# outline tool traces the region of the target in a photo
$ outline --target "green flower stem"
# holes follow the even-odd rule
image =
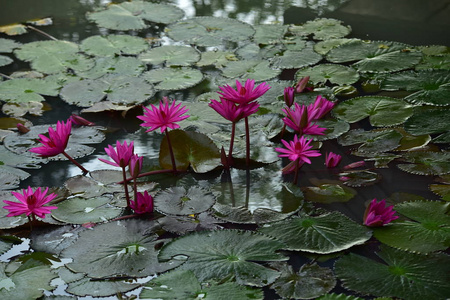
[[[84,175],[85,175],[90,172],[86,169],[74,159],[64,151],[61,153],[67,158],[74,164],[79,168],[82,170],[83,174]]]
[[[166,127],[165,131],[167,139],[169,150],[171,158],[173,169],[173,173],[176,174],[177,172],[175,160],[173,151],[171,143],[169,136],[169,133],[167,128]]]
[[[127,203],[127,207],[130,207],[130,199],[128,189],[127,179],[126,176],[125,167],[122,167],[123,180],[124,184],[123,182],[125,193]]]
[[[250,141],[248,117],[245,117],[245,122],[246,140],[246,166],[249,167],[250,165]]]

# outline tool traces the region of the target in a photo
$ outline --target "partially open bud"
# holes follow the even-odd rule
[[[23,125],[24,124],[19,123],[16,125],[19,132],[22,133],[26,133],[30,131],[30,129]]]
[[[284,98],[285,104],[289,107],[291,107],[293,105],[294,101],[295,91],[293,87],[286,87],[284,90]]]
[[[311,77],[308,76],[301,78],[298,82],[295,87],[295,92],[297,93],[301,93],[306,92],[313,91],[313,87],[307,87],[308,82],[310,78]]]

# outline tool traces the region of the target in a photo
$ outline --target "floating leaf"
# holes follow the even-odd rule
[[[100,36],[91,36],[85,39],[81,42],[80,49],[86,53],[90,55],[97,56],[114,56],[123,54],[128,55],[135,55],[146,50],[148,46],[147,42],[142,38],[134,36],[128,35],[114,35]]]
[[[364,300],[364,298],[357,297],[355,296],[351,296],[343,294],[340,294],[330,293],[317,298],[317,300]],[[385,299],[386,298],[380,299],[382,298],[377,298],[377,300],[392,300],[391,298]]]
[[[201,67],[211,65],[213,65],[217,68],[222,68],[230,61],[236,61],[238,60],[234,53],[232,52],[226,51],[222,51],[216,50],[218,51],[212,51],[202,52],[200,61],[198,61],[196,65]]]
[[[314,299],[332,290],[336,284],[336,280],[331,269],[318,266],[316,263],[302,265],[299,272],[294,272],[293,268],[290,265],[278,263],[279,264],[274,263],[271,265],[281,272],[281,276],[272,284],[271,288],[275,290],[281,297],[288,299]]]
[[[335,63],[358,61],[351,66],[361,72],[381,72],[381,73],[398,71],[412,67],[420,61],[422,57],[422,53],[405,44],[383,41],[363,41],[357,40],[339,46],[329,51],[327,57],[328,60]]]
[[[412,152],[408,153],[404,153],[403,158],[411,164],[399,164],[398,167],[402,170],[410,173],[422,175],[442,175],[450,173],[450,152]]]
[[[263,299],[263,294],[261,290],[240,285],[233,282],[227,282],[219,284],[214,282],[202,285],[195,276],[194,273],[188,270],[176,270],[159,276],[146,283],[140,295],[139,294],[140,299],[146,299],[181,300],[198,299],[205,295],[210,299],[219,300],[228,300]]]
[[[321,64],[316,66],[304,69],[298,70],[295,75],[297,81],[301,78],[308,76],[310,76],[310,81],[315,84],[324,83],[328,81],[333,84],[337,84],[341,85],[346,84],[352,84],[359,80],[359,74],[352,68],[340,65],[332,64]]]
[[[318,53],[322,55],[326,55],[330,50],[339,46],[356,40],[357,39],[341,38],[335,38],[330,39],[327,39],[323,41],[317,42],[314,46],[314,50]]]
[[[322,59],[321,55],[314,51],[312,45],[307,46],[307,47],[300,51],[296,50],[286,50],[281,54],[274,57],[270,65],[278,69],[286,69],[301,68],[318,63]]]
[[[420,63],[415,66],[415,70],[417,71],[433,69],[442,69],[449,70],[450,68],[450,53],[445,54],[433,56],[431,55],[425,55]]]
[[[120,4],[109,4],[106,9],[101,11],[93,12],[87,14],[87,18],[91,21],[96,22],[98,26],[110,29],[123,31],[130,30],[140,30],[148,27],[145,22],[146,21],[167,24],[174,22],[180,19],[184,16],[184,11],[181,9],[171,5],[165,4],[160,4],[141,1],[135,1],[131,2],[124,2]]]
[[[27,62],[30,62],[33,69],[43,73],[50,74],[67,71],[69,69],[76,71],[84,71],[92,68],[94,64],[93,61],[79,53],[79,46],[74,43],[66,41],[37,41],[35,42],[31,42],[23,45],[14,51],[16,57]]]
[[[354,189],[341,185],[343,184],[329,183],[321,183],[320,185],[301,188],[305,196],[305,200],[314,202],[323,203],[346,202],[353,198],[357,193]]]
[[[356,187],[372,185],[376,183],[381,180],[381,175],[375,172],[367,170],[356,170],[358,171],[345,172],[339,173],[339,176],[341,176],[341,180],[343,180],[344,184],[352,187]]]
[[[412,202],[406,202],[398,204],[394,207],[394,210],[416,222],[407,221],[395,222],[386,227],[374,228],[374,236],[381,242],[393,247],[409,251],[426,253],[441,250],[446,250],[450,245],[450,218],[447,214],[450,204],[436,201],[416,201]]]
[[[61,98],[68,103],[84,107],[89,107],[105,98],[115,104],[136,104],[141,103],[153,96],[155,92],[152,85],[141,78],[109,74],[95,80],[91,80],[89,79],[70,83],[66,85],[61,89],[60,94]]]
[[[334,211],[317,216],[305,216],[293,218],[272,224],[268,224],[258,230],[273,237],[275,237],[287,245],[284,249],[288,250],[309,252],[322,254],[326,254],[341,251],[366,242],[371,236],[371,232],[364,227],[354,222],[347,217],[338,212]]]
[[[166,27],[166,31],[169,37],[177,41],[184,41],[189,44],[194,44],[198,46],[216,46],[226,41],[237,42],[248,40],[255,32],[251,25],[234,19],[213,17],[198,17],[179,21]]]
[[[282,39],[288,28],[288,26],[286,25],[274,24],[259,24],[261,25],[256,25],[254,26],[255,30],[255,35],[254,33],[253,40],[258,44],[274,44],[279,43],[281,39]]]
[[[314,123],[320,127],[326,128],[324,135],[305,135],[309,138],[315,141],[322,141],[334,139],[349,131],[350,127],[350,124],[345,121],[341,120],[333,119],[321,119]]]
[[[402,138],[402,134],[395,130],[379,130],[365,131],[362,129],[354,129],[342,135],[337,139],[339,143],[344,146],[345,146],[363,143],[358,149],[358,151],[365,152],[386,152],[394,149],[398,147],[399,143]]]
[[[20,181],[20,177],[11,173],[3,171],[1,171],[0,174],[0,190],[16,189],[19,187]]]
[[[426,70],[418,72],[407,71],[390,75],[382,81],[381,88],[387,90],[397,90],[401,89],[416,92],[405,97],[405,101],[417,105],[425,105],[446,106],[450,105],[450,70]]]
[[[407,252],[386,247],[381,247],[381,252],[376,253],[384,262],[384,263],[351,253],[338,260],[335,264],[335,274],[343,283],[343,287],[365,294],[370,294],[378,296],[392,296],[401,298],[414,300],[431,299],[443,299],[447,297],[450,286],[448,278],[450,271],[450,263],[448,255],[441,253],[435,253],[427,255],[412,254]]]
[[[65,291],[71,294],[82,297],[100,297],[113,296],[127,292],[137,288],[141,285],[137,283],[131,283],[127,280],[93,280],[89,278],[84,278],[69,283]]]
[[[169,215],[189,215],[198,214],[207,210],[213,206],[215,202],[215,198],[211,192],[208,192],[198,187],[193,186],[187,190],[183,187],[173,187],[158,193],[154,198],[154,203],[155,209],[164,214]]]
[[[236,54],[243,60],[270,60],[276,56],[282,54],[286,49],[282,44],[268,45],[262,48],[258,45],[253,43],[248,43],[241,47],[236,50]],[[300,49],[296,50],[299,51],[304,48],[304,46]]]
[[[39,102],[45,101],[45,98],[40,95],[53,96],[57,96],[60,85],[52,81],[35,78],[28,79],[26,78],[19,78],[17,79],[13,79],[2,82],[0,82],[0,100],[8,102],[18,103]]]
[[[350,99],[342,102],[333,108],[333,115],[350,123],[354,123],[368,117],[372,126],[391,126],[400,124],[406,121],[413,113],[413,107],[400,99],[382,96],[364,96]]]
[[[195,216],[166,216],[157,220],[158,222],[164,230],[181,235],[185,234],[191,231],[214,230],[223,228],[217,223],[224,223],[221,221],[211,216],[208,212],[204,212],[199,214]]]
[[[404,125],[404,129],[409,133],[413,135],[436,134],[436,133],[449,132],[450,130],[450,122],[443,122],[443,120],[450,120],[450,109],[421,109],[415,111],[413,115],[406,121]]]
[[[220,165],[220,152],[214,142],[205,135],[197,132],[177,130],[172,130],[169,134],[175,158],[176,164],[178,170],[186,170],[189,166],[197,173],[204,173],[212,170]],[[159,158],[161,167],[165,169],[172,169],[172,164],[166,136],[164,136],[161,145]]]
[[[87,71],[77,72],[76,73],[79,77],[91,79],[96,79],[101,77],[107,74],[115,74],[123,77],[125,76],[136,77],[140,75],[145,71],[146,67],[144,63],[135,57],[119,56],[117,57],[101,57],[95,59],[95,66],[88,70]]]
[[[4,33],[10,36],[19,35],[26,33],[27,33],[26,26],[22,24],[12,24],[8,25],[0,26],[0,32]]]
[[[157,253],[156,246],[164,242],[164,240],[156,240],[156,235],[148,235],[149,222],[140,220],[127,220],[103,224],[96,226],[91,230],[85,231],[81,233],[78,239],[61,253],[62,257],[72,258],[74,261],[66,265],[75,272],[83,272],[88,274],[88,276],[97,278],[106,277],[111,277],[119,275],[135,277],[143,277],[151,275],[171,269],[179,265],[179,262],[159,263],[157,259]]]
[[[200,60],[200,55],[199,51],[192,47],[188,46],[169,45],[167,46],[155,47],[139,55],[139,59],[147,64],[157,65],[165,63],[166,66],[187,66],[191,65]]]
[[[232,61],[228,62],[222,70],[223,76],[230,78],[239,78],[242,80],[248,79],[252,79],[256,81],[262,81],[271,79],[277,77],[281,72],[281,70],[271,68],[269,62],[264,60],[244,60],[242,61]]]
[[[160,261],[164,261],[171,260],[176,262],[181,261],[185,263],[177,269],[182,270],[189,270],[193,272],[198,279],[202,282],[214,279],[221,281],[226,278],[233,278],[238,284],[254,286],[264,286],[270,284],[279,276],[279,272],[265,267],[255,262],[258,261],[284,261],[288,258],[275,252],[284,246],[282,243],[275,240],[264,235],[248,231],[228,230],[221,230],[219,231],[204,231],[183,236],[165,245],[161,250],[158,257]]]
[[[0,56],[0,67],[8,65],[12,63],[13,61],[12,59],[7,56],[1,55]]]
[[[178,68],[169,68],[155,69],[145,72],[143,75],[146,81],[155,84],[155,88],[159,90],[179,90],[194,86],[203,80],[203,76],[202,72],[196,69],[191,68],[187,67],[180,67]]]
[[[303,36],[312,34],[314,39],[319,40],[326,40],[334,38],[341,38],[349,34],[350,34],[351,30],[350,26],[346,26],[342,25],[342,21],[334,19],[324,18],[317,18],[314,20],[308,21],[304,24],[300,26],[292,26],[288,29],[294,34]]]

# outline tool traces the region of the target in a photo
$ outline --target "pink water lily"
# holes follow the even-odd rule
[[[313,103],[308,106],[308,111],[310,120],[318,120],[324,117],[327,113],[331,111],[335,105],[335,103],[328,100],[320,95],[318,95]]]
[[[153,212],[153,196],[149,195],[147,191],[146,190],[143,194],[139,192],[135,193],[137,194],[135,201],[131,200],[130,206],[134,211],[135,213],[140,214],[149,213]]]
[[[163,101],[160,101],[159,108],[151,104],[151,109],[144,107],[145,111],[143,116],[136,116],[140,119],[145,122],[140,125],[143,127],[150,127],[146,132],[154,131],[159,128],[162,134],[167,128],[175,129],[180,127],[177,123],[189,117],[189,115],[184,115],[188,110],[185,106],[181,106],[181,103],[177,104],[175,99],[170,106],[167,98],[164,98]]]
[[[258,102],[250,102],[252,103],[238,105],[221,97],[220,102],[216,100],[212,99],[210,104],[208,105],[212,108],[223,117],[228,120],[234,123],[238,122],[240,120],[253,114],[257,111],[260,106]]]
[[[9,210],[8,217],[18,216],[24,214],[28,216],[37,216],[41,218],[45,218],[45,215],[51,213],[51,210],[58,208],[55,206],[43,206],[55,198],[57,195],[53,193],[48,195],[46,195],[48,191],[47,187],[43,192],[40,187],[33,192],[30,186],[26,189],[22,189],[22,193],[16,192],[11,192],[20,202],[9,201],[7,200],[3,200],[7,205],[2,208]]]
[[[129,170],[130,174],[133,178],[137,178],[141,171],[143,162],[143,156],[140,156],[136,154],[134,154],[130,159],[129,166]]]
[[[134,154],[134,143],[132,142],[128,145],[126,141],[124,141],[122,145],[119,141],[116,141],[116,146],[115,150],[114,147],[110,145],[106,148],[105,147],[105,151],[108,155],[113,161],[114,162],[101,158],[99,158],[99,160],[110,165],[119,167],[124,168],[129,164],[131,158]]]
[[[311,117],[312,116],[307,106],[298,104],[299,103],[294,103],[294,108],[285,108],[281,110],[287,115],[282,119],[286,126],[290,127],[292,129],[297,133],[301,135],[305,134],[312,135],[324,135],[326,128],[320,127],[314,123]]]
[[[393,205],[386,207],[386,203],[384,199],[379,202],[375,199],[373,199],[367,208],[364,215],[363,220],[364,225],[371,227],[379,227],[385,225],[398,218],[398,216],[395,216],[396,211],[393,210]]]
[[[313,147],[310,144],[312,140],[308,140],[302,136],[299,138],[295,134],[294,140],[289,142],[282,140],[281,141],[286,148],[275,148],[275,150],[281,153],[278,157],[288,157],[289,160],[294,161],[298,160],[299,162],[303,162],[311,164],[309,157],[317,157],[321,155],[318,150],[310,149]]]
[[[50,157],[58,155],[64,153],[68,143],[69,137],[71,133],[72,124],[70,120],[68,120],[67,123],[61,121],[57,121],[56,130],[51,127],[48,128],[48,133],[49,137],[41,134],[39,135],[40,139],[39,141],[43,146],[31,148],[29,151],[37,154],[42,157]]]
[[[255,81],[251,79],[247,79],[244,86],[236,79],[236,89],[233,89],[230,85],[226,85],[220,88],[222,92],[218,92],[221,96],[227,100],[231,101],[238,104],[247,104],[250,102],[255,100],[260,97],[271,88],[266,82],[259,84],[255,89]]]
[[[328,152],[330,153],[326,153],[325,158],[325,165],[329,168],[333,168],[337,166],[340,162],[342,158],[342,156],[334,153],[332,152]]]

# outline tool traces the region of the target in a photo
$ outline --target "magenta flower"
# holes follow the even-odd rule
[[[356,161],[358,162],[354,162],[347,165],[343,167],[343,170],[349,170],[354,169],[356,168],[365,166],[365,161]]]
[[[310,114],[308,108],[304,105],[299,105],[298,103],[294,103],[294,108],[285,108],[281,110],[287,115],[283,119],[284,124],[289,127],[299,134],[301,135],[305,134],[312,135],[324,135],[325,128],[319,127],[318,125],[314,124],[312,118],[311,120]]]
[[[371,227],[379,227],[385,225],[398,218],[398,216],[393,215],[397,212],[393,210],[393,205],[387,207],[384,199],[377,203],[377,199],[373,199],[367,208],[364,214],[363,221],[364,225]]]
[[[281,141],[287,149],[281,148],[276,148],[275,150],[281,153],[278,157],[288,157],[292,162],[297,160],[301,163],[304,162],[310,164],[312,163],[308,157],[316,157],[321,155],[318,150],[309,150],[313,147],[310,144],[312,140],[306,140],[302,135],[299,139],[295,134],[294,140],[288,143],[287,141],[281,139]]]
[[[129,166],[129,170],[130,174],[133,178],[137,178],[141,171],[143,162],[143,156],[140,156],[136,154],[134,154],[130,159]]]
[[[119,141],[116,141],[116,149],[115,149],[110,145],[106,148],[105,149],[106,152],[114,162],[112,162],[102,158],[98,159],[110,165],[119,167],[124,168],[129,164],[130,160],[134,153],[134,144],[132,141],[129,146],[125,140],[122,146]]]
[[[226,85],[223,87],[219,87],[222,92],[218,92],[221,96],[227,100],[231,101],[238,104],[247,104],[252,101],[258,98],[268,91],[271,87],[265,82],[260,84],[255,88],[255,80],[247,79],[243,87],[240,82],[236,79],[236,89],[234,89],[230,86]]]
[[[55,206],[43,206],[47,203],[54,199],[58,195],[54,194],[46,195],[48,191],[47,187],[43,192],[39,186],[34,193],[30,186],[28,188],[22,190],[22,194],[17,192],[11,192],[20,202],[9,201],[7,200],[3,200],[3,202],[9,205],[2,207],[9,211],[8,217],[18,216],[24,214],[28,215],[37,216],[41,218],[45,218],[45,215],[50,213],[51,210],[58,208]]]
[[[74,125],[85,126],[93,126],[96,124],[92,122],[91,122],[80,116],[75,114],[72,114],[69,118],[69,119]]]
[[[342,158],[342,156],[334,153],[332,152],[328,152],[330,153],[326,153],[325,158],[325,165],[329,168],[333,168],[337,166],[340,162]]]
[[[28,128],[24,125],[20,123],[17,123],[16,126],[19,132],[23,134],[28,132],[31,130]]]
[[[32,148],[29,151],[37,154],[42,157],[51,157],[60,154],[64,153],[67,146],[69,137],[71,133],[72,122],[69,119],[66,124],[62,121],[58,121],[56,127],[56,131],[51,127],[48,128],[49,137],[41,134],[39,135],[40,139],[39,142],[43,144],[43,146]]]
[[[140,214],[149,213],[153,212],[153,196],[149,195],[147,191],[145,191],[144,194],[138,192],[135,201],[131,200],[130,205],[130,206],[134,211],[135,213]]]
[[[238,105],[221,97],[220,102],[216,100],[212,99],[210,104],[208,105],[212,108],[223,117],[231,122],[235,123],[242,119],[251,115],[257,111],[260,106],[258,102],[252,102],[245,104]]]
[[[322,118],[329,112],[330,112],[335,105],[335,103],[328,100],[320,95],[319,94],[316,98],[314,103],[309,105],[308,107],[308,111],[310,119],[311,120],[318,120]]]
[[[175,105],[176,100],[173,101],[171,106],[169,106],[169,101],[165,97],[164,101],[160,101],[159,108],[158,108],[151,104],[151,109],[144,107],[145,111],[143,116],[136,116],[145,122],[140,125],[146,127],[150,127],[146,132],[153,131],[160,128],[162,134],[167,128],[175,129],[181,127],[175,122],[179,122],[189,117],[189,115],[184,115],[188,110],[185,106],[181,107],[181,103],[177,105]]]
[[[296,93],[300,93],[309,92],[314,90],[314,87],[307,87],[307,85],[309,81],[310,77],[309,76],[305,76],[307,77],[300,78],[295,87],[295,91]]]
[[[295,89],[292,87],[286,87],[284,90],[284,98],[285,104],[289,107],[291,107],[294,103],[295,93]]]

